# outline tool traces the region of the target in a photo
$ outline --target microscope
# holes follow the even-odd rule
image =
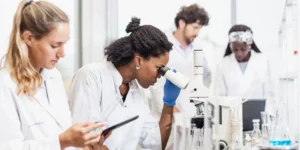
[[[228,149],[228,144],[232,139],[229,135],[231,131],[229,125],[230,127],[230,121],[224,121],[223,116],[228,120],[230,114],[226,113],[229,111],[224,111],[223,108],[225,106],[229,109],[224,102],[225,97],[210,97],[209,90],[203,83],[203,62],[204,52],[201,50],[194,50],[194,78],[191,80],[187,78],[178,72],[174,72],[167,67],[163,67],[159,69],[159,73],[165,77],[180,88],[189,92],[189,98],[191,103],[194,103],[196,110],[195,116],[191,118],[191,128],[203,129],[202,130],[204,133],[203,141],[202,149],[209,150],[224,150]]]

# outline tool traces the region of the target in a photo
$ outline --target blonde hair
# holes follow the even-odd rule
[[[27,0],[23,0],[19,5],[16,12],[14,17],[13,26],[10,37],[9,47],[6,56],[4,65],[10,69],[10,74],[13,79],[17,82],[18,88],[17,95],[23,94],[29,96],[33,96],[36,92],[39,87],[41,87],[43,80],[38,70],[35,69],[32,64],[29,57],[29,50],[27,45],[23,39],[22,35],[24,31],[30,31],[37,40],[45,36],[54,29],[58,23],[68,23],[69,21],[67,16],[61,9],[54,5],[48,2],[44,1],[33,2]]]

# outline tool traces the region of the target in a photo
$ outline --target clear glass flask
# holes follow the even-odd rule
[[[260,120],[258,119],[253,119],[253,130],[251,136],[251,141],[252,147],[259,146],[257,145],[261,144],[262,135],[260,129],[259,130]]]

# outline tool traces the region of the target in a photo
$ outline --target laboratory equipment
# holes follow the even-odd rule
[[[277,101],[276,99],[276,112],[279,113],[279,118],[275,119],[279,121],[275,122],[282,127],[284,131],[282,131],[284,135],[281,135],[289,142],[284,142],[288,144],[289,144],[290,141],[292,146],[295,143],[299,143],[300,134],[299,129],[300,122],[299,115],[299,108],[300,104],[299,97],[299,69],[297,69],[299,60],[295,63],[295,67],[296,66],[292,72],[286,72],[279,76],[279,97]],[[295,56],[296,59],[299,59],[298,52],[297,52]],[[272,133],[274,137],[274,135],[276,133]]]
[[[271,125],[268,113],[264,112],[261,112],[262,128],[262,145],[268,145],[269,143],[271,131]]]
[[[159,73],[163,76],[167,78],[169,80],[174,84],[180,88],[182,89],[186,89],[187,85],[189,84],[190,80],[184,76],[179,72],[174,71],[170,71],[170,68],[166,67],[161,67],[160,69],[159,67],[158,73]]]
[[[254,119],[253,122],[253,130],[251,136],[251,143],[252,147],[259,146],[257,145],[261,144],[261,141],[262,137],[261,132],[259,128],[260,124],[260,120],[258,119]]]
[[[269,144],[270,136],[271,126],[268,124],[262,124],[262,144],[264,145],[268,145]]]
[[[204,135],[203,134],[203,128],[199,128],[192,124],[192,134],[191,132],[192,137],[192,141],[191,146],[192,150],[199,150],[203,149],[203,144],[204,146],[203,141],[204,143],[203,139]]]
[[[242,109],[243,113],[243,131],[253,131],[253,119],[257,119],[261,118],[261,112],[264,111],[265,111],[266,99],[248,99],[247,101],[243,103]],[[249,113],[250,112],[252,113]],[[261,126],[260,127],[261,129]]]
[[[269,146],[271,146],[279,148],[289,147],[293,145],[295,145],[294,144],[290,138],[290,134],[288,125],[286,124],[285,123],[283,115],[285,113],[280,113],[280,111],[278,110],[276,110],[275,116],[272,117],[270,127],[271,125],[271,131],[269,141]]]
[[[274,146],[280,147],[285,146],[291,146],[292,144],[291,139],[290,141],[289,131],[287,127],[286,126],[276,125],[272,125],[271,136],[270,135],[269,145]]]
[[[199,109],[199,113],[202,113],[196,118],[202,118],[202,122],[204,126],[203,130],[203,149],[208,149],[206,150],[212,149],[219,150],[219,142],[217,134],[218,130],[218,122],[217,122],[219,115],[219,109],[214,108],[219,108],[217,99],[209,99],[209,90],[204,86],[203,81],[203,55],[204,55],[202,50],[194,50],[194,78],[192,82],[178,72],[174,72],[166,67],[162,67],[157,71],[169,80],[176,85],[182,89],[188,90],[190,93],[190,100],[197,103],[194,104],[205,109]],[[198,143],[202,143],[201,141]],[[202,128],[197,128],[200,129]],[[198,131],[200,130],[195,130]]]
[[[213,149],[217,150],[221,148],[226,150],[233,140],[237,148],[242,148],[242,113],[240,104],[242,103],[242,98],[238,97],[209,97],[209,90],[204,86],[203,81],[203,60],[204,52],[201,50],[194,50],[194,76],[193,80],[189,80],[178,72],[174,72],[170,69],[166,67],[161,67],[158,72],[180,88],[189,91],[189,97],[191,102],[195,104],[197,113],[191,120],[191,133],[194,135],[193,140],[193,144],[201,147],[206,150],[210,150]],[[199,134],[203,136],[198,139],[194,136]],[[232,122],[230,118],[233,116],[235,116],[235,120]],[[177,132],[175,139],[179,136],[178,132]],[[232,125],[235,127],[231,129]],[[175,126],[175,131],[177,128]],[[196,139],[198,142],[195,142]]]
[[[173,132],[173,141],[174,145],[173,146],[173,150],[183,150],[187,149],[194,150],[192,149],[191,149],[192,143],[191,145],[192,141],[191,128],[190,117],[186,117],[188,116],[181,113],[174,113],[174,124],[172,128]]]
[[[298,149],[297,145],[288,146],[278,147],[274,146],[270,146],[266,145],[268,146],[258,146],[258,149],[261,150],[298,150]]]
[[[242,107],[238,105],[238,106],[233,107],[231,110],[231,117],[227,117],[227,118],[231,123],[229,127],[229,125],[225,126],[227,130],[231,132],[231,134],[224,134],[231,136],[231,144],[230,146],[232,150],[241,150],[243,146],[243,137],[242,132],[243,128],[242,111]],[[229,128],[230,127],[232,128]]]
[[[252,146],[251,142],[251,138],[249,134],[246,134],[246,140],[244,149],[247,150],[251,150],[252,147],[251,144]]]

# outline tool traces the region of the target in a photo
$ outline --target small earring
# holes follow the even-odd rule
[[[140,66],[136,66],[136,69],[139,70],[140,68]]]

